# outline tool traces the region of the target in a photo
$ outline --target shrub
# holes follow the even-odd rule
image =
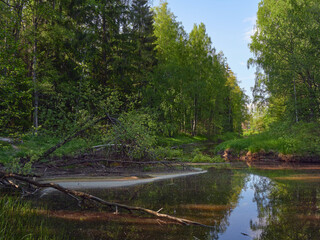
[[[120,154],[121,157],[126,157],[132,160],[137,159],[145,158],[149,157],[149,154],[156,142],[155,131],[156,125],[152,118],[149,114],[138,112],[129,112],[127,113],[123,113],[119,118],[119,124],[113,126],[104,139],[108,145],[112,146],[111,153]]]
[[[169,147],[157,147],[151,151],[154,159],[159,160],[161,160],[168,159],[166,160],[175,159],[183,156],[183,151],[180,149],[173,149]]]
[[[195,148],[197,149],[194,149],[191,155],[192,155],[192,162],[197,163],[211,163],[224,162],[224,158],[223,160],[219,155],[212,157],[208,156],[210,155],[203,154],[199,148]]]

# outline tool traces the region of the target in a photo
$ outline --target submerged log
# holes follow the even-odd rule
[[[122,204],[111,202],[106,201],[98,197],[82,192],[68,189],[63,187],[58,184],[52,183],[41,183],[19,175],[11,173],[0,172],[0,185],[6,186],[10,186],[15,189],[20,189],[23,193],[27,193],[32,194],[32,192],[29,192],[22,187],[19,183],[24,183],[34,186],[36,191],[43,188],[52,188],[57,190],[77,200],[80,206],[82,205],[85,200],[95,204],[99,204],[103,206],[107,206],[113,208],[118,212],[118,209],[123,209],[129,211],[130,213],[134,211],[136,212],[145,213],[157,217],[170,220],[183,225],[193,225],[205,227],[212,227],[207,225],[206,225],[193,221],[186,219],[175,217],[165,214],[160,213],[161,210],[156,211],[140,207],[130,206]],[[18,182],[13,182],[12,180],[16,180]]]

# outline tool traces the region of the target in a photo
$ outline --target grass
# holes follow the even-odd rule
[[[239,139],[235,139],[228,141],[222,143],[215,148],[216,152],[222,151],[228,149],[232,149],[235,153],[239,153],[242,151],[249,151],[253,153],[256,152],[263,151],[267,152],[272,151],[279,153],[286,154],[309,155],[320,155],[320,126],[316,123],[300,123],[291,125],[289,124],[284,123],[272,126],[269,130],[261,133],[247,136]]]
[[[189,156],[187,156],[188,161],[195,163],[221,163],[226,161],[219,155],[214,156],[210,156],[202,152],[201,149],[197,148],[195,148]]]
[[[167,137],[159,136],[157,137],[157,141],[159,146],[168,147],[177,146],[185,144],[189,144],[199,142],[206,141],[207,139],[206,137],[200,136],[199,136],[179,135],[178,136],[172,137]]]
[[[30,203],[26,202],[23,202],[19,199],[15,197],[10,197],[5,195],[0,197],[0,239],[22,239],[27,240],[44,239],[42,240],[51,239],[64,239],[63,232],[65,231],[61,229],[54,229],[49,227],[49,218],[44,214],[38,214],[37,211],[32,208]]]
[[[207,149],[200,144],[196,146],[190,145],[194,143],[199,143],[209,140],[205,137],[201,136],[196,136],[180,135],[173,137],[166,137],[158,136],[158,143],[160,146],[155,149],[156,154],[162,158],[171,159],[178,159],[185,162],[202,163],[220,163],[225,161],[219,156],[211,156],[205,153],[204,153]],[[170,147],[176,146],[187,145],[189,144],[190,146],[179,149],[173,149]]]
[[[0,163],[4,163],[12,162],[15,158],[25,157],[29,156],[32,159],[36,159],[43,153],[50,148],[54,146],[58,143],[64,139],[53,136],[47,135],[41,135],[35,136],[31,134],[27,134],[21,138],[22,143],[16,143],[17,149],[13,148],[12,145],[5,142],[0,141]],[[92,146],[102,144],[97,140],[90,140],[82,138],[76,138],[71,141],[55,151],[53,155],[56,156],[71,155],[79,152],[82,150],[90,148]]]

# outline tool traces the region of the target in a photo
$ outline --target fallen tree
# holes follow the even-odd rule
[[[109,115],[107,113],[106,116],[103,117],[90,122],[80,129],[71,134],[62,141],[57,144],[46,151],[39,157],[37,161],[39,161],[45,159],[59,148],[61,147],[72,140],[80,135],[84,132],[98,123],[105,120],[109,121],[112,124],[116,124],[117,120]]]
[[[197,222],[186,219],[175,217],[165,214],[160,213],[161,209],[157,211],[152,210],[140,207],[130,206],[122,204],[111,202],[106,201],[98,197],[82,192],[68,189],[63,187],[58,184],[50,183],[41,183],[23,176],[11,173],[8,173],[0,171],[0,186],[12,188],[20,190],[24,195],[29,195],[33,194],[37,191],[44,188],[52,188],[57,190],[77,200],[79,206],[84,205],[86,201],[95,204],[93,205],[98,205],[110,207],[112,209],[118,214],[119,209],[123,209],[132,213],[133,211],[148,214],[156,217],[173,221],[179,224],[186,225],[193,225],[205,227],[212,227]],[[23,186],[24,183],[28,186]]]

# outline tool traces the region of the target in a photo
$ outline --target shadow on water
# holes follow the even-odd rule
[[[242,169],[233,170],[229,169],[210,169],[204,174],[171,179],[128,187],[96,189],[82,189],[85,191],[109,201],[113,201],[121,203],[149,208],[154,210],[163,209],[162,212],[176,216],[193,220],[213,227],[207,228],[192,226],[181,226],[143,215],[132,215],[126,212],[117,215],[103,210],[99,211],[91,209],[77,210],[77,202],[57,192],[51,192],[42,196],[38,205],[46,205],[50,216],[68,229],[68,238],[83,239],[218,239],[238,239],[319,239],[320,233],[320,206],[319,202],[320,196],[320,167],[305,167],[299,169],[291,168],[272,169],[268,168]]]

